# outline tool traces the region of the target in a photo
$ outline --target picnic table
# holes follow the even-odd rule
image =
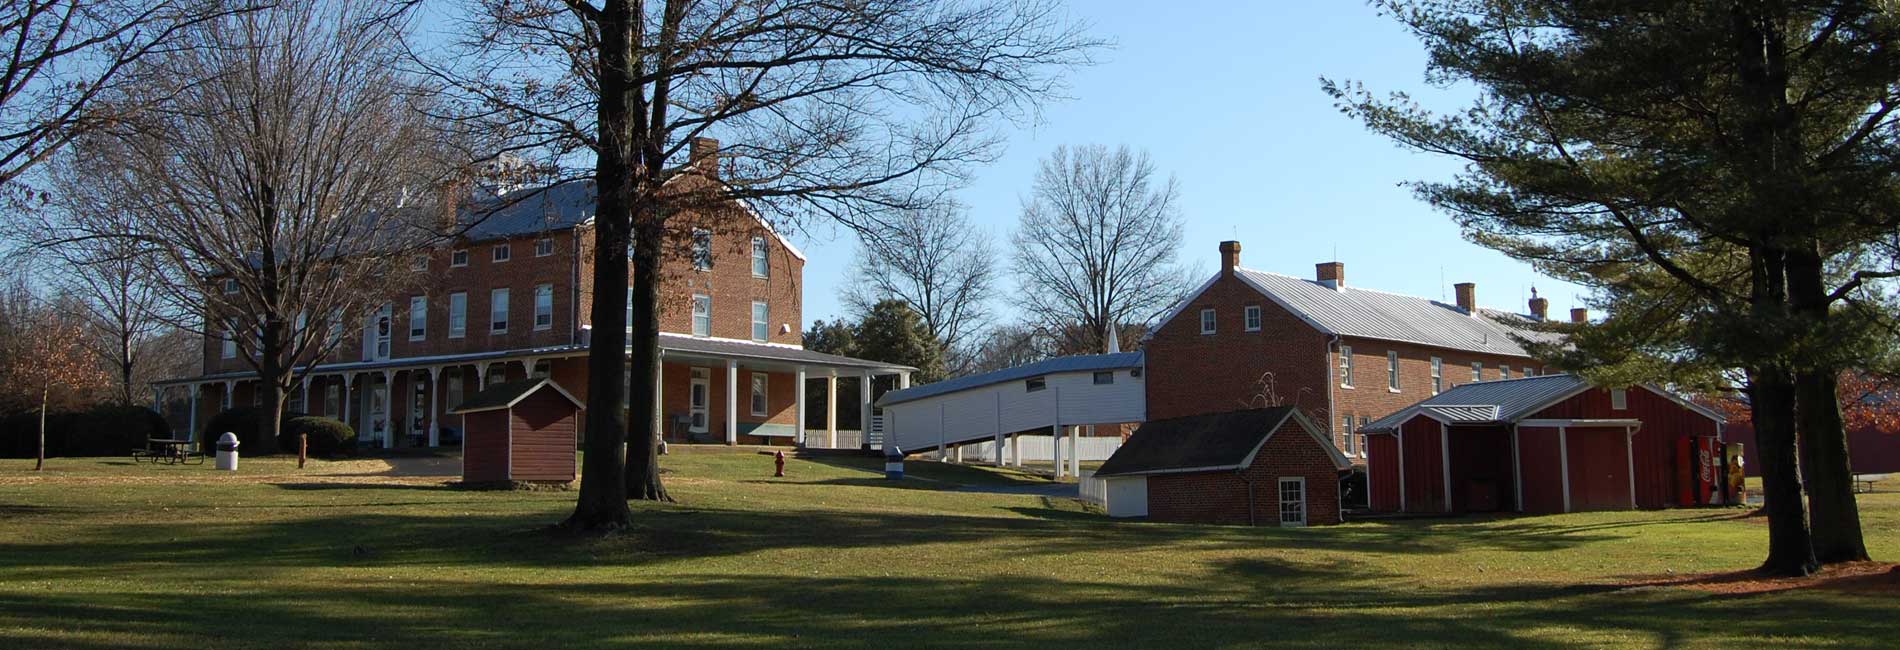
[[[1884,480],[1888,478],[1888,474],[1858,474],[1853,477],[1855,488],[1855,492],[1866,492],[1871,493],[1875,483]]]
[[[188,439],[170,439],[148,438],[146,449],[134,450],[131,455],[135,462],[146,461],[168,464],[202,464],[205,459],[204,454],[194,452],[191,447],[192,441]]]

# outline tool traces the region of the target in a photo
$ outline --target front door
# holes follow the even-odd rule
[[[693,368],[691,376],[689,409],[690,419],[690,425],[689,430],[694,433],[705,433],[709,431],[708,422],[709,394],[710,384],[710,370],[706,368]]]
[[[389,386],[379,374],[370,379],[368,417],[369,425],[368,438],[377,442],[384,448],[390,447],[390,423],[388,413],[389,399]]]
[[[1307,523],[1306,493],[1304,477],[1279,478],[1279,499],[1280,527],[1304,527]]]
[[[417,444],[426,446],[430,429],[428,418],[430,412],[428,391],[434,388],[426,383],[420,372],[411,374],[412,397],[409,411],[411,422],[407,430],[410,436],[418,438]]]
[[[364,353],[365,360],[388,360],[391,354],[391,337],[393,326],[392,305],[384,304],[369,316],[366,326]]]

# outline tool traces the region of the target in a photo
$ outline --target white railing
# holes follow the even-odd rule
[[[1108,498],[1107,480],[1095,478],[1093,470],[1083,470],[1079,482],[1079,496],[1083,501],[1106,507]]]

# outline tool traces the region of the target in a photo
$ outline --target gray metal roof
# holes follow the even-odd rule
[[[1481,308],[1476,318],[1461,307],[1427,299],[1351,287],[1335,289],[1312,280],[1242,268],[1235,275],[1318,329],[1333,334],[1412,343],[1473,352],[1529,357],[1529,353],[1513,338],[1513,334],[1531,340],[1557,340],[1554,334],[1531,331],[1523,327],[1535,321],[1529,316]]]
[[[1459,385],[1404,409],[1376,420],[1363,427],[1361,431],[1381,431],[1390,430],[1423,411],[1454,423],[1511,422],[1530,414],[1587,387],[1585,379],[1573,375],[1561,374],[1471,383]]]
[[[467,229],[463,236],[472,241],[493,240],[532,234],[567,230],[587,221],[595,214],[595,195],[591,179],[565,182],[549,186],[516,190],[497,197],[460,208],[458,218]]]
[[[787,345],[767,344],[726,339],[703,338],[662,332],[659,343],[662,349],[670,353],[695,353],[721,357],[742,357],[774,361],[830,366],[856,367],[874,370],[891,371],[915,371],[914,367],[899,364],[854,358],[818,352]]]
[[[879,407],[887,407],[895,404],[1049,374],[1119,369],[1138,367],[1142,364],[1142,353],[1137,351],[1106,354],[1057,357],[1016,367],[974,375],[965,376],[886,393],[876,402]]]

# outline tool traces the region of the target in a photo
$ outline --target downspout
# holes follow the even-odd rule
[[[1246,484],[1247,504],[1248,524],[1250,527],[1257,526],[1255,499],[1255,487],[1254,482],[1245,474],[1245,467],[1236,471],[1236,475],[1242,482]]]
[[[580,294],[580,243],[582,238],[581,230],[578,226],[570,229],[570,340],[571,344],[582,344],[578,305]]]

